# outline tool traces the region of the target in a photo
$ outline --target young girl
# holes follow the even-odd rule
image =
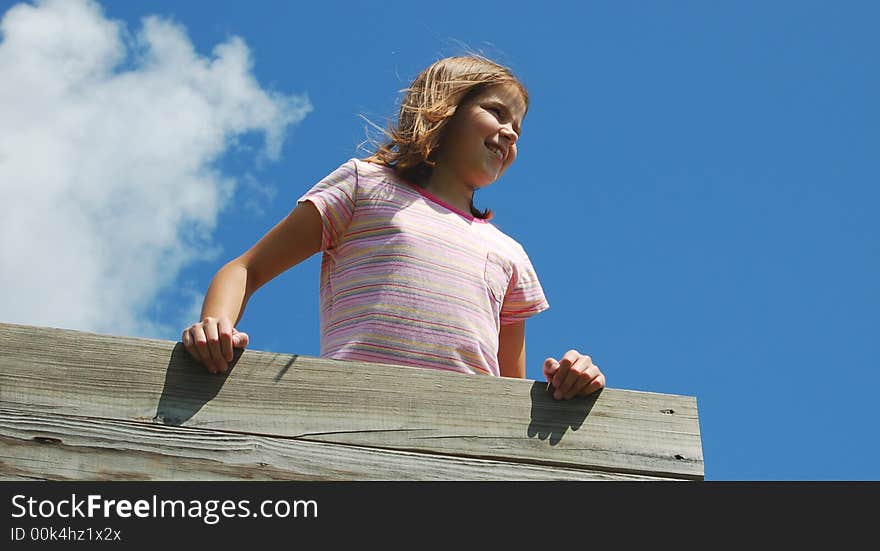
[[[321,357],[372,362],[523,378],[526,372],[525,319],[549,307],[532,264],[520,244],[489,223],[493,213],[474,208],[473,193],[497,180],[517,157],[517,144],[529,99],[524,86],[508,69],[482,57],[472,55],[438,60],[418,75],[404,96],[396,126],[387,132],[388,140],[366,159],[350,159],[301,196],[295,209],[250,249],[221,268],[211,282],[203,304],[202,320],[184,330],[181,340],[191,355],[214,373],[225,372],[236,348],[247,347],[248,335],[235,329],[250,296],[264,284],[317,252],[323,251],[320,279]],[[547,358],[542,369],[558,400],[590,394],[605,386],[605,377],[589,357],[571,349],[559,359]]]

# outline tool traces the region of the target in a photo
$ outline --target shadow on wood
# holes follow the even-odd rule
[[[556,401],[547,389],[547,383],[534,382],[530,390],[531,404],[530,422],[527,431],[528,437],[536,437],[541,440],[548,440],[551,446],[557,445],[563,438],[567,430],[577,431],[583,424],[600,395],[601,391],[590,396],[575,398],[569,401]]]
[[[173,426],[180,426],[188,421],[201,410],[203,406],[215,398],[243,353],[240,349],[236,349],[229,369],[223,374],[213,374],[208,372],[205,367],[193,359],[182,343],[176,343],[172,351],[165,373],[164,384],[153,420],[158,423]]]

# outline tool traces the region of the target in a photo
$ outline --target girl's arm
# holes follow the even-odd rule
[[[182,340],[189,353],[213,372],[225,372],[233,356],[233,347],[243,348],[247,345],[248,337],[245,333],[240,333],[233,327],[242,317],[246,303],[254,292],[281,273],[320,251],[323,227],[321,217],[316,207],[308,200],[297,205],[295,209],[246,252],[222,267],[214,277],[207,291],[201,314],[201,321],[184,330]]]
[[[502,377],[521,378],[525,378],[526,370],[525,327],[525,321],[516,323],[503,325],[499,333],[499,339],[498,360],[500,371]]]

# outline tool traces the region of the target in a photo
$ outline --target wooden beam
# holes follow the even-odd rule
[[[546,383],[475,376],[404,367],[340,361],[248,350],[236,357],[234,369],[226,376],[212,375],[190,358],[180,343],[0,323],[0,408],[20,414],[45,414],[155,425],[273,438],[365,449],[377,453],[399,452],[616,474],[700,480],[704,474],[696,399],[692,397],[608,389],[593,397],[557,402],[546,391]]]
[[[171,427],[124,421],[0,410],[0,472],[11,478],[26,480],[290,480],[358,481],[379,480],[457,480],[464,481],[509,480],[663,480],[662,478],[477,459],[389,450],[180,427]]]

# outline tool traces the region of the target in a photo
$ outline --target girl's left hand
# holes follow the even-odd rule
[[[543,370],[545,377],[554,387],[553,397],[558,400],[568,400],[576,396],[585,396],[593,393],[605,387],[605,377],[588,355],[582,355],[575,350],[568,350],[559,362],[553,358],[547,358],[544,363]]]

